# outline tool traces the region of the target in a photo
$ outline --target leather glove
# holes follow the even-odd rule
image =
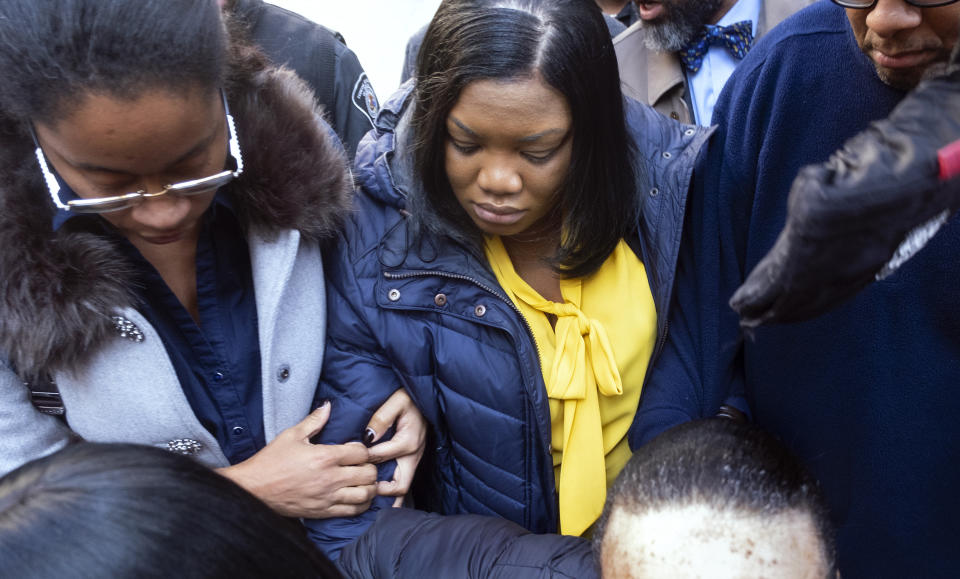
[[[924,83],[904,98],[886,120],[877,122],[847,142],[826,164],[804,167],[793,182],[789,196],[787,222],[771,251],[760,261],[731,299],[729,304],[740,316],[741,328],[753,328],[763,324],[803,321],[823,314],[857,293],[872,281],[887,276],[920,249],[960,206],[960,50],[955,52],[947,74]]]

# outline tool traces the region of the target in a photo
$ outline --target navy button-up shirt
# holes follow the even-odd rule
[[[243,461],[265,446],[260,355],[257,316],[251,264],[245,236],[225,192],[221,190],[203,217],[196,255],[196,267],[199,320],[198,325],[154,268],[133,245],[104,220],[96,216],[78,215],[59,209],[54,218],[54,229],[73,219],[95,220],[107,235],[114,238],[134,267],[139,310],[160,336],[188,401],[201,424],[217,438],[223,452],[231,464]],[[57,176],[61,186],[60,197],[65,202],[79,197]],[[137,387],[150,387],[148,382]]]

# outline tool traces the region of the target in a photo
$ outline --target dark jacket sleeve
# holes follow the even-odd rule
[[[444,516],[407,509],[389,509],[382,512],[373,526],[356,542],[345,548],[338,565],[347,577],[377,577],[382,579],[410,577],[517,578],[566,578],[589,579],[599,576],[590,543],[579,537],[533,534],[505,519],[475,515]]]
[[[355,54],[347,47],[341,35],[298,14],[271,4],[253,0],[240,0],[234,4],[233,12],[250,26],[251,40],[258,45],[272,62],[289,67],[310,85],[318,102],[343,143],[351,159],[354,155],[359,141],[373,126],[373,121],[379,109],[379,104],[371,84]]]
[[[335,91],[334,102],[326,107],[351,159],[354,157],[358,144],[365,134],[374,128],[374,122],[380,106],[372,84],[355,54],[342,43],[338,48],[338,57],[335,78]]]
[[[960,206],[960,67],[955,63],[951,73],[924,83],[902,100],[887,119],[872,123],[869,128],[846,142],[826,163],[804,167],[794,181],[789,195],[787,222],[772,250],[761,260],[731,300],[731,306],[740,313],[742,326],[752,328],[762,324],[803,321],[821,315],[849,298],[880,276],[885,277],[919,250]]]
[[[750,415],[743,393],[742,380],[715,381],[707,368],[716,367],[715,349],[709,339],[717,334],[718,310],[703,305],[719,303],[719,289],[715,283],[717,266],[708,243],[704,243],[704,232],[709,230],[708,199],[710,195],[704,176],[713,141],[701,151],[694,172],[688,199],[688,209],[684,219],[682,238],[675,277],[673,294],[668,312],[667,337],[662,350],[655,360],[643,388],[640,403],[628,436],[631,448],[636,449],[669,428],[690,420],[716,416],[723,405],[734,408],[745,416]]]
[[[381,351],[368,324],[365,313],[371,304],[364,301],[370,292],[363,292],[357,282],[357,275],[348,257],[349,248],[345,242],[325,253],[325,267],[327,310],[327,328],[323,372],[316,396],[316,405],[328,398],[332,403],[331,415],[323,430],[312,441],[316,443],[340,444],[361,441],[369,419],[390,395],[403,385],[387,360],[380,355]],[[336,558],[341,548],[364,532],[373,521],[378,510],[391,507],[395,497],[377,497],[368,512],[355,517],[304,521],[310,536],[331,558]],[[395,461],[379,465],[378,480],[390,480],[393,476]],[[379,442],[389,440],[393,430],[386,432]]]
[[[669,316],[667,339],[660,354],[654,362],[643,388],[640,402],[628,435],[629,442],[632,449],[638,448],[667,429],[687,421],[702,417],[702,381],[699,367],[700,358],[694,337],[698,335],[699,322],[691,276],[684,279],[684,273],[678,270],[677,279],[671,306],[665,314]],[[684,248],[681,246],[680,269],[684,268]]]

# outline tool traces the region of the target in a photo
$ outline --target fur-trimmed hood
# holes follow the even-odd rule
[[[0,115],[0,352],[25,379],[52,372],[75,368],[114,332],[112,318],[117,310],[136,305],[131,285],[132,270],[114,243],[97,233],[84,229],[83,220],[71,220],[55,232],[52,227],[53,206],[43,182],[30,139],[14,122]],[[268,237],[287,229],[297,229],[306,240],[319,241],[336,237],[354,189],[345,154],[329,128],[322,123],[311,92],[293,73],[282,69],[267,68],[231,83],[226,92],[236,124],[246,170],[229,188],[235,210],[246,229]]]

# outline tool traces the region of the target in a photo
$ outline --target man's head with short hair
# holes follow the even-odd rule
[[[606,505],[593,537],[604,577],[630,578],[708,576],[712,577],[771,576],[806,577],[820,579],[836,576],[833,531],[817,484],[790,453],[774,438],[757,427],[724,419],[710,419],[679,425],[638,449],[619,476],[608,497]]]
[[[960,29],[960,3],[956,2],[938,7],[917,7],[903,0],[877,0],[872,6],[865,8],[846,8],[847,16],[858,44],[863,52],[872,60],[882,82],[899,89],[910,90],[922,80],[944,72],[952,50],[956,43]]]
[[[675,52],[687,47],[703,29],[706,24],[715,23],[735,1],[727,0],[635,0],[644,27],[646,31],[644,41],[648,49],[660,52]]]

